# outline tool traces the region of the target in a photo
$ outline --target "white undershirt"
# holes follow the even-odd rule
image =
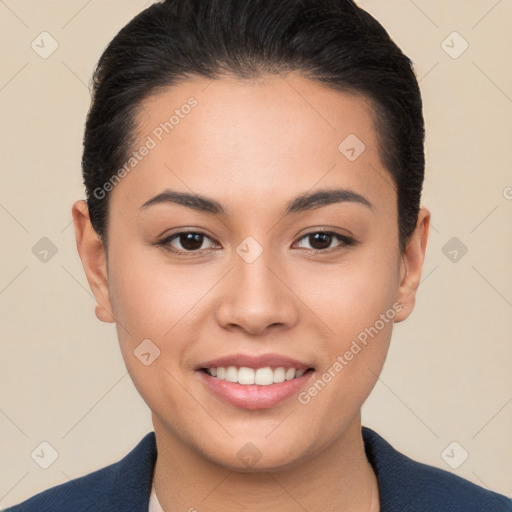
[[[157,497],[154,486],[152,486],[150,495],[148,512],[164,512],[157,498]]]

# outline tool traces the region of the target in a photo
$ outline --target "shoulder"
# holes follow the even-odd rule
[[[377,476],[381,498],[381,512],[430,512],[434,510],[440,510],[452,512],[512,512],[512,500],[505,496],[483,488],[447,471],[415,461],[397,451],[386,441],[374,431],[366,427],[362,427],[362,431],[367,457]]]
[[[93,510],[99,512],[130,512],[147,511],[153,469],[156,458],[156,444],[154,432],[150,432],[142,439],[132,451],[119,461],[96,471],[44,491],[13,507],[9,508],[4,512],[50,512],[89,512]]]

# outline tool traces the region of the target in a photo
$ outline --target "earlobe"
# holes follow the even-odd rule
[[[97,318],[101,321],[107,323],[114,323],[115,321],[114,317],[112,316],[111,312],[107,311],[104,307],[98,304],[95,309],[95,313]]]
[[[420,283],[428,238],[430,219],[430,214],[429,210],[425,208],[421,208],[418,217],[416,227],[402,255],[402,261],[400,265],[400,280],[397,297],[397,301],[403,306],[400,312],[396,314],[395,321],[397,323],[403,321],[411,314],[414,308],[416,296],[416,291]]]
[[[87,203],[83,200],[76,201],[72,208],[72,213],[74,225],[77,248],[89,285],[96,299],[97,303],[95,310],[95,314],[99,320],[107,323],[111,323],[115,322],[110,301],[106,256],[105,249],[101,240],[91,224]]]

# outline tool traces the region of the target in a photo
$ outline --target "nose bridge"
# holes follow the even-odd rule
[[[239,255],[235,264],[234,271],[236,275],[236,282],[240,285],[237,287],[242,295],[251,295],[256,302],[265,300],[265,304],[268,304],[268,300],[281,292],[277,288],[282,287],[282,283],[279,282],[271,270],[272,266],[277,267],[270,250],[265,250],[253,260],[248,260]]]
[[[247,238],[237,248],[233,256],[233,267],[223,294],[223,299],[218,311],[218,321],[225,327],[236,325],[254,334],[259,333],[269,326],[275,324],[289,325],[295,321],[297,316],[292,294],[282,282],[287,280],[279,276],[279,266],[272,251],[265,249],[253,239]]]

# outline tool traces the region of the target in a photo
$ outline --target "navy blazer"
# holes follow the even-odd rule
[[[378,480],[381,512],[512,512],[512,499],[478,486],[449,472],[417,462],[400,453],[374,431],[366,427],[361,427],[367,457],[375,472]],[[41,492],[21,504],[8,508],[6,512],[148,512],[149,497],[152,483],[152,475],[157,453],[154,432],[149,432],[132,451],[119,461],[89,474]]]

